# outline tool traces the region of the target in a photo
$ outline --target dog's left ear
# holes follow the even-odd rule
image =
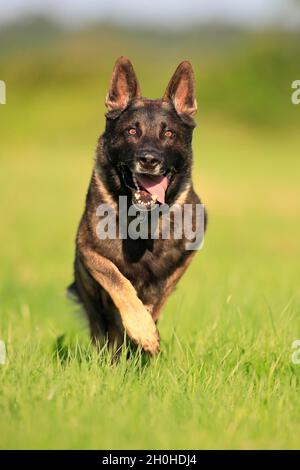
[[[186,124],[194,125],[193,117],[197,111],[197,104],[195,96],[195,83],[193,69],[189,61],[183,61],[178,66],[168,85],[163,97],[163,101],[171,102],[173,105],[177,113]]]
[[[116,61],[111,79],[110,88],[106,98],[105,104],[108,109],[108,113],[105,115],[109,118],[116,118],[130,103],[133,99],[140,96],[140,90],[136,75],[132,65],[128,58],[122,56]]]

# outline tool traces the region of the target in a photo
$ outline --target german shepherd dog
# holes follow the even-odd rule
[[[192,161],[192,135],[195,124],[193,118],[197,109],[193,71],[190,63],[186,61],[180,63],[169,83],[162,99],[152,100],[142,97],[137,79],[131,62],[126,57],[119,57],[114,68],[109,91],[106,98],[106,128],[97,145],[95,163],[87,195],[85,208],[79,227],[76,240],[76,253],[74,267],[75,279],[69,290],[83,306],[88,318],[92,340],[98,344],[107,341],[114,348],[120,348],[125,339],[152,355],[159,353],[160,343],[157,323],[162,307],[189,264],[195,251],[186,250],[186,237],[178,239],[171,235],[169,239],[123,239],[99,239],[96,228],[99,221],[96,211],[99,205],[108,203],[119,216],[119,195],[126,196],[130,204],[139,204],[146,209],[151,209],[153,204],[181,205],[188,204],[194,209],[200,201],[193,188],[191,177]]]

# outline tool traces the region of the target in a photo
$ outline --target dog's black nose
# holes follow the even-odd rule
[[[142,166],[145,168],[153,169],[154,168],[160,163],[161,163],[161,158],[154,154],[149,152],[145,152],[138,157],[138,160],[141,166]]]

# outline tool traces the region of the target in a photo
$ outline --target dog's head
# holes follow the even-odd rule
[[[191,148],[192,132],[195,125],[193,117],[197,110],[193,72],[190,62],[184,61],[178,66],[167,87],[162,99],[158,100],[151,100],[141,97],[139,85],[131,63],[127,58],[121,57],[117,61],[114,68],[109,92],[106,99],[107,115],[106,129],[103,137],[105,146],[110,162],[119,174],[123,184],[132,191],[133,202],[140,204],[147,208],[151,208],[157,201],[163,203],[168,201],[173,202],[177,195],[184,187],[191,176],[191,166],[192,152]]]

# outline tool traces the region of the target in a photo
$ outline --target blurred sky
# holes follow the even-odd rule
[[[214,21],[253,26],[258,26],[272,23],[296,27],[300,25],[300,15],[296,0],[168,0],[42,0],[9,0],[1,2],[0,13],[0,23],[10,22],[24,15],[45,14],[57,17],[68,23],[79,23],[97,20],[105,20],[111,22],[130,24],[130,23],[143,25],[148,24],[152,26],[184,26],[194,23]]]

